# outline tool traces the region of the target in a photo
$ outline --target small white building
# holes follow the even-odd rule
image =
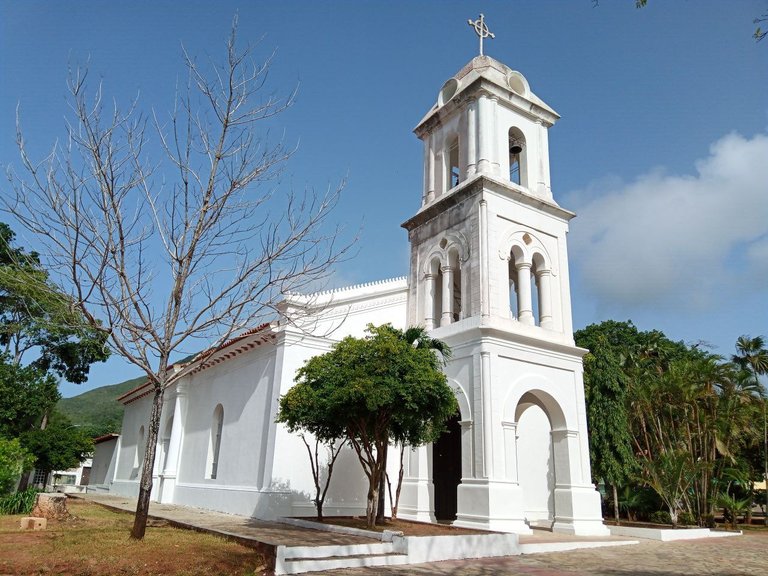
[[[411,246],[410,271],[406,277],[305,296],[286,296],[281,312],[291,318],[298,309],[307,316],[302,330],[279,322],[262,325],[228,342],[204,365],[194,362],[183,367],[184,377],[167,391],[159,441],[153,497],[157,500],[264,518],[313,514],[313,483],[305,448],[300,439],[274,422],[279,397],[291,387],[297,369],[311,356],[324,352],[345,335],[361,336],[366,324],[422,325],[453,348],[453,356],[445,369],[461,409],[436,445],[408,450],[399,516],[421,520],[450,519],[457,525],[524,533],[534,524],[573,534],[608,534],[602,523],[599,494],[591,483],[581,361],[584,352],[573,341],[566,234],[572,213],[560,207],[551,195],[547,130],[559,119],[557,113],[534,94],[524,76],[489,57],[479,55],[442,86],[435,104],[414,130],[424,144],[424,184],[417,213],[404,224]],[[151,403],[149,384],[120,397],[126,408],[111,491],[128,495],[138,494],[138,479]],[[338,460],[326,504],[326,515],[364,513],[367,483],[351,449]]]

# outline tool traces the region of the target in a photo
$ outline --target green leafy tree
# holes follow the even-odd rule
[[[31,469],[33,462],[33,457],[21,445],[18,439],[14,438],[10,439],[0,436],[0,496],[3,496],[13,491],[22,473]]]
[[[632,448],[632,437],[627,412],[626,401],[627,383],[621,364],[621,347],[611,346],[608,335],[600,331],[599,326],[593,325],[575,334],[576,344],[590,349],[590,353],[584,356],[584,384],[588,423],[591,466],[593,477],[604,481],[612,487],[615,520],[619,523],[619,488],[625,486],[635,472],[637,465]],[[625,326],[627,332],[631,334],[631,326]]]
[[[384,475],[390,498],[392,519],[396,519],[398,510],[404,472],[404,459],[406,452],[409,448],[417,447],[432,441],[433,437],[429,434],[423,437],[398,438],[395,443],[399,446],[399,462],[397,479],[394,496],[392,492],[391,483],[386,471],[389,447],[385,448],[388,452],[385,456]],[[407,328],[402,334],[402,338],[411,346],[436,352],[443,363],[451,357],[451,350],[444,341],[430,337],[425,327],[417,326]],[[383,520],[384,510],[384,481],[380,485],[379,503],[377,520]],[[418,432],[420,428],[412,428]]]
[[[38,254],[14,245],[15,235],[7,224],[0,223],[0,345],[14,364],[27,364],[45,372],[50,372],[73,383],[83,383],[87,378],[90,365],[98,361],[104,361],[108,356],[105,332],[89,325],[85,318],[76,308],[72,300],[53,285],[40,261]],[[26,361],[29,354],[34,354],[35,358]]]
[[[366,518],[368,527],[375,526],[380,482],[386,463],[386,448],[392,442],[422,442],[435,440],[443,430],[446,420],[457,411],[457,402],[442,370],[440,361],[432,349],[407,340],[404,332],[387,324],[377,327],[369,325],[364,338],[346,337],[329,352],[312,358],[297,372],[296,385],[281,398],[278,419],[292,431],[306,431],[323,440],[342,437],[347,439],[355,450],[368,481]]]
[[[93,442],[86,430],[81,429],[61,414],[54,412],[49,419],[46,428],[35,428],[24,433],[20,438],[22,445],[35,457],[35,468],[46,471],[61,470],[77,467],[87,456],[93,452]]]
[[[57,381],[52,375],[33,366],[21,366],[11,361],[4,354],[0,354],[0,436],[8,438],[16,438],[28,431],[40,427],[43,416],[53,409],[60,397]]]

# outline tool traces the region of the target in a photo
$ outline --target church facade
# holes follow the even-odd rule
[[[553,198],[549,175],[548,130],[560,117],[533,93],[523,75],[482,54],[474,59],[442,86],[436,102],[414,131],[424,144],[424,182],[419,211],[402,225],[408,232],[411,251],[409,276],[317,294],[286,296],[281,311],[285,318],[301,315],[301,324],[277,322],[257,327],[231,340],[203,365],[194,361],[179,368],[185,375],[168,390],[160,432],[153,499],[261,518],[312,515],[313,480],[303,441],[274,422],[279,398],[292,386],[296,370],[310,357],[327,351],[345,335],[362,336],[366,324],[421,325],[451,346],[454,355],[444,369],[461,408],[436,444],[406,450],[404,480],[398,516],[418,520],[449,520],[460,526],[523,533],[537,525],[572,534],[608,534],[602,523],[600,497],[591,482],[581,360],[584,351],[573,342],[566,234],[572,213],[560,207]],[[121,397],[126,409],[110,491],[127,495],[138,494],[138,476],[150,406],[150,387],[144,385]],[[337,462],[325,507],[326,515],[358,515],[365,512],[366,481],[353,452],[347,449]],[[390,458],[391,475],[396,476],[396,458]]]

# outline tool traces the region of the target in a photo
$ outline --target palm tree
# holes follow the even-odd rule
[[[759,380],[759,376],[768,374],[768,349],[765,348],[765,342],[763,336],[752,337],[745,335],[738,337],[736,344],[737,354],[734,354],[732,358],[733,362],[752,373],[755,380]]]
[[[426,328],[421,326],[414,326],[406,329],[403,334],[403,337],[408,343],[417,348],[424,348],[433,350],[439,353],[445,363],[451,358],[451,351],[449,347],[444,341],[430,337]]]
[[[737,340],[736,345],[737,353],[732,356],[733,362],[751,374],[755,384],[759,386],[759,376],[768,374],[768,350],[765,346],[765,341],[762,336],[752,337],[743,334]],[[766,484],[766,512],[764,523],[768,527],[768,418],[766,418],[766,409],[765,390],[761,389],[761,396],[763,396],[764,438],[764,474],[763,479]]]

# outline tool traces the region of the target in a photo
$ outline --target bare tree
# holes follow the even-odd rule
[[[292,153],[281,141],[272,145],[265,127],[292,103],[294,94],[281,98],[267,91],[265,82],[273,57],[257,65],[251,58],[251,49],[239,50],[236,46],[237,19],[226,43],[226,62],[203,67],[184,51],[187,81],[178,91],[173,111],[165,117],[142,113],[135,98],[126,110],[105,101],[101,86],[89,94],[86,70],[71,70],[68,84],[71,110],[65,145],[56,144],[43,162],[32,161],[18,123],[17,139],[26,176],[10,175],[15,195],[5,201],[6,209],[28,230],[38,235],[47,250],[48,264],[90,324],[108,333],[112,349],[144,372],[154,392],[132,539],[143,539],[147,519],[158,433],[165,390],[184,374],[170,367],[172,359],[193,349],[207,348],[196,358],[202,362],[235,332],[274,317],[281,294],[316,286],[345,254],[350,244],[339,245],[339,228],[327,222],[343,186],[322,193],[278,191],[274,179]]]
[[[334,466],[337,459],[347,442],[346,438],[322,441],[316,438],[314,442],[314,448],[313,449],[304,434],[299,434],[306,448],[309,457],[315,488],[315,496],[313,499],[316,509],[317,519],[323,521],[323,505],[329,488]],[[325,448],[326,458],[326,464],[325,469],[323,469],[320,456],[321,452],[321,446]]]

